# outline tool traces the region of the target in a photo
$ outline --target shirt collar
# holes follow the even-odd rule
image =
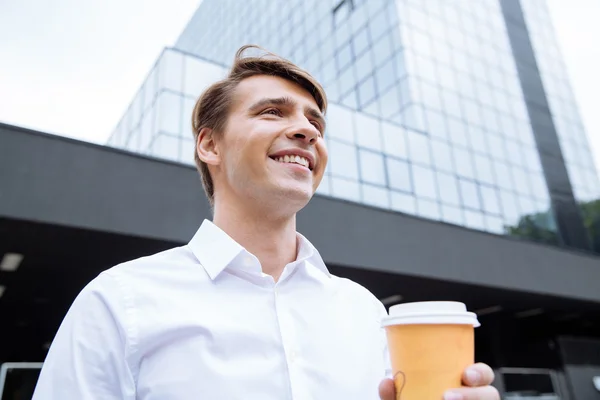
[[[250,254],[248,251],[212,222],[205,219],[194,236],[190,241],[188,245],[195,256],[205,269],[212,280],[213,280],[226,268],[236,261],[242,253]],[[299,248],[298,254],[295,264],[299,264],[303,262],[313,266],[328,276],[331,276],[323,260],[316,248],[301,234],[297,232],[297,237]]]

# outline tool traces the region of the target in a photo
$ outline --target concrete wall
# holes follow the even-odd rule
[[[113,149],[0,124],[0,216],[94,229],[186,243],[204,218],[210,218],[210,211],[202,190],[198,175],[194,168],[135,155]],[[424,277],[600,302],[600,258],[581,253],[506,238],[392,212],[318,196],[299,214],[298,229],[318,247],[326,262]]]

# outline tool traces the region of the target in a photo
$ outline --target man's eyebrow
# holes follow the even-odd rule
[[[294,107],[298,104],[295,100],[289,97],[280,97],[278,98],[264,98],[259,100],[253,104],[248,108],[251,110],[257,110],[263,107],[270,105],[275,105],[291,107]]]
[[[253,112],[257,111],[264,107],[272,105],[277,106],[281,106],[288,107],[292,108],[297,106],[297,102],[293,99],[289,97],[283,96],[285,97],[271,98],[264,98],[259,100],[250,106],[249,110]],[[318,121],[321,126],[321,131],[325,131],[326,121],[322,113],[317,109],[313,107],[309,106],[305,106],[304,111],[307,114]]]

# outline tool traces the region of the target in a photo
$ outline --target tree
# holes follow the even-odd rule
[[[506,234],[514,237],[522,238],[539,242],[556,245],[560,243],[560,239],[559,234],[553,222],[553,215],[550,209],[547,211],[522,216],[515,226],[505,226],[505,230]],[[584,225],[587,231],[593,251],[600,254],[600,199],[584,202],[579,202],[579,206]]]

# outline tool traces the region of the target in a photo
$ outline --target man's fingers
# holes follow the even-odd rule
[[[463,374],[463,383],[467,386],[471,387],[484,386],[490,385],[494,380],[494,373],[492,369],[487,365],[482,363],[477,363],[467,368]]]
[[[394,381],[391,379],[385,379],[380,383],[379,388],[379,393],[381,400],[395,400],[396,393],[395,390]]]
[[[500,396],[498,390],[491,386],[483,386],[485,387],[467,388],[463,388],[453,389],[445,393],[444,400],[500,400]]]

